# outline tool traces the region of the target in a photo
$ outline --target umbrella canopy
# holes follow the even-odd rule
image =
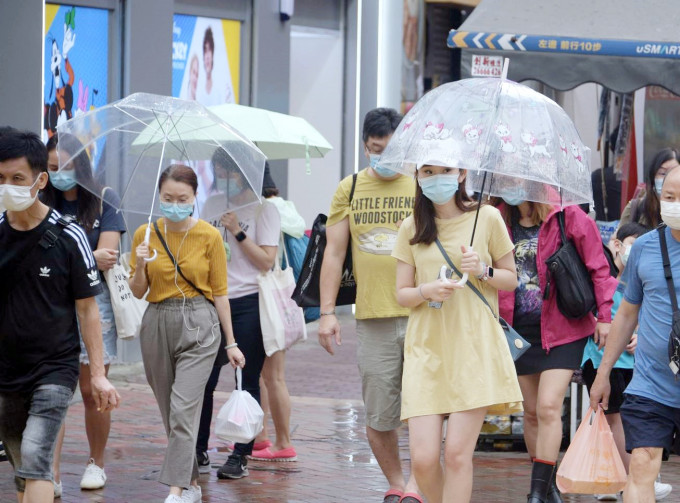
[[[478,55],[486,56],[493,55],[513,58],[508,78],[517,81],[538,80],[558,90],[567,90],[587,82],[595,82],[617,92],[627,93],[648,85],[658,85],[680,95],[680,35],[677,29],[677,20],[680,15],[680,5],[674,0],[656,0],[652,2],[642,2],[638,0],[618,0],[614,2],[599,2],[588,0],[572,0],[568,2],[553,0],[538,2],[531,0],[484,0],[474,10],[460,28],[449,37],[449,46],[463,48],[461,68],[464,77],[479,75],[486,65],[477,65],[474,58]]]
[[[201,166],[212,173],[198,173],[199,184],[206,183],[210,187],[202,187],[210,195],[200,216],[209,219],[259,201],[261,192],[265,157],[256,146],[236,130],[196,102],[143,93],[136,93],[116,102],[75,117],[58,127],[60,171],[75,169],[76,182],[83,188],[100,197],[102,186],[112,187],[120,196],[120,202],[107,199],[108,190],[104,195],[104,199],[121,211],[150,216],[161,216],[158,201],[158,182],[161,171],[173,164],[185,164],[196,170]],[[73,162],[85,150],[93,160],[85,171]],[[212,160],[219,160],[220,174]],[[221,177],[228,183],[217,183]]]
[[[302,158],[311,157],[320,158],[333,148],[328,141],[310,124],[302,118],[258,108],[232,104],[224,104],[210,107],[210,110],[225,122],[236,128],[255,144],[270,160]]]
[[[584,146],[570,118],[557,104],[543,95],[523,85],[497,78],[462,79],[439,86],[420,99],[402,120],[381,157],[380,164],[405,174],[414,175],[417,168],[424,164],[449,166],[468,170],[466,186],[470,189],[494,196],[549,203],[563,206],[591,202],[592,192],[590,180],[589,149]]]

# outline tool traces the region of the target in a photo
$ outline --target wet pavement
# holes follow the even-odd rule
[[[374,502],[379,503],[387,487],[378,465],[371,453],[365,436],[359,377],[356,366],[356,341],[351,316],[343,317],[344,342],[333,357],[326,354],[316,342],[316,326],[311,324],[308,342],[294,347],[288,354],[287,380],[292,398],[291,436],[300,460],[287,463],[249,462],[250,476],[240,480],[219,481],[214,472],[200,476],[204,502]],[[114,367],[112,378],[124,399],[124,405],[114,413],[114,420],[107,450],[107,486],[99,491],[80,491],[79,484],[87,459],[87,443],[84,430],[82,401],[78,400],[71,406],[67,420],[67,431],[62,458],[63,502],[162,502],[167,494],[167,489],[155,480],[164,455],[166,440],[154,397],[139,365]],[[475,481],[472,502],[526,502],[530,467],[525,452],[480,452],[475,455]],[[663,481],[675,484],[675,492],[664,501],[680,503],[680,459],[674,457],[662,466]],[[10,463],[0,463],[0,502],[14,502]],[[224,402],[234,387],[232,373],[224,370],[215,399],[215,413]],[[212,437],[210,457],[216,469],[228,456],[224,441]],[[403,427],[400,444],[406,472],[409,458],[407,431]],[[568,496],[566,502],[590,502],[596,500],[591,496]]]

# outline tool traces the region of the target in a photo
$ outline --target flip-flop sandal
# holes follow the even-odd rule
[[[397,490],[391,489],[385,493],[383,503],[399,503],[404,495],[403,492]]]
[[[399,503],[424,503],[422,499],[419,494],[415,493],[405,493],[399,501]]]

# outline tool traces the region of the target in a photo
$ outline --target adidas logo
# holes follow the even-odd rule
[[[95,270],[93,270],[87,273],[88,278],[91,280],[90,286],[94,286],[100,283],[99,276],[98,272]]]
[[[44,277],[50,277],[50,273],[51,269],[47,267],[41,267],[39,276]]]

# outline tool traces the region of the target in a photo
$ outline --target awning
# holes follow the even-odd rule
[[[499,59],[488,56],[510,57],[509,78],[516,81],[537,80],[559,90],[567,90],[587,82],[595,82],[617,92],[626,93],[648,85],[660,85],[680,96],[680,31],[677,22],[680,17],[680,3],[675,0],[657,0],[650,2],[635,0],[618,0],[614,2],[587,0],[546,0],[539,2],[532,0],[483,0],[457,31],[452,30],[448,40],[449,46],[463,48],[461,71],[463,77],[495,73]],[[476,54],[483,57],[473,59]]]

